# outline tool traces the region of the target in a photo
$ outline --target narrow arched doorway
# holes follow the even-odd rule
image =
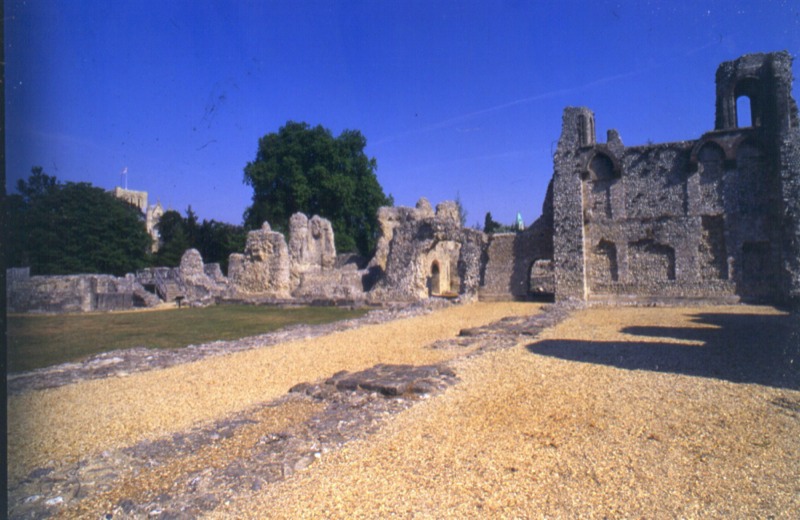
[[[441,295],[441,277],[440,266],[438,261],[433,261],[431,268],[431,272],[429,288],[430,295]]]

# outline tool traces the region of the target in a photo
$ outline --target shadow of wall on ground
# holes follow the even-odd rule
[[[526,346],[531,353],[575,361],[606,365],[629,370],[646,370],[720,379],[738,383],[750,383],[800,391],[800,314],[775,315],[700,313],[692,316],[692,322],[710,326],[714,328],[658,327],[637,326],[622,328],[621,332],[634,336],[699,341],[701,345],[691,345],[662,342],[624,341],[613,342],[566,340],[545,340]]]

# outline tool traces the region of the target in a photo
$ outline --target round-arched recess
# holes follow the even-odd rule
[[[588,168],[591,180],[596,181],[606,181],[614,179],[616,177],[614,163],[605,153],[597,153],[592,158],[589,164]]]
[[[706,142],[700,149],[697,154],[697,162],[703,165],[701,178],[708,181],[715,180],[721,177],[724,171],[725,152],[717,143],[711,142]]]

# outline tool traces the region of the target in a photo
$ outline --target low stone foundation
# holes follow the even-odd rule
[[[55,313],[127,310],[133,307],[135,292],[141,288],[132,275],[120,278],[109,275],[30,276],[29,268],[8,269],[7,284],[7,312],[16,313],[34,312]]]

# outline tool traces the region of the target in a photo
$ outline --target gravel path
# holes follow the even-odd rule
[[[462,381],[442,395],[404,411],[376,434],[328,455],[305,472],[215,511],[213,518],[719,518],[798,518],[800,511],[800,327],[797,314],[785,314],[770,308],[741,306],[686,309],[586,309],[542,334],[536,342],[451,363]]]
[[[108,450],[173,433],[241,411],[284,395],[294,384],[325,378],[341,370],[358,371],[380,363],[431,364],[462,354],[455,350],[423,348],[436,340],[455,337],[461,329],[480,326],[510,315],[530,314],[539,309],[538,305],[514,303],[485,304],[481,303],[448,308],[426,315],[332,333],[325,336],[208,358],[163,369],[84,382],[8,397],[8,424],[9,482],[15,482],[35,469],[45,466],[56,467]]]
[[[214,518],[604,518],[650,517],[657,518],[798,518],[800,501],[800,319],[768,307],[583,309],[563,321],[568,308],[501,303],[454,307],[419,316],[213,357],[162,369],[26,392],[9,398],[9,466],[15,518],[42,517],[58,511],[65,518],[195,518],[206,511]],[[370,387],[385,373],[405,374],[411,369],[443,374],[440,389],[459,382],[430,397],[382,397]],[[332,376],[342,370],[364,373],[369,387],[350,393],[349,374]],[[408,363],[417,367],[393,368],[378,363]],[[387,379],[387,391],[397,388],[398,380]]]

